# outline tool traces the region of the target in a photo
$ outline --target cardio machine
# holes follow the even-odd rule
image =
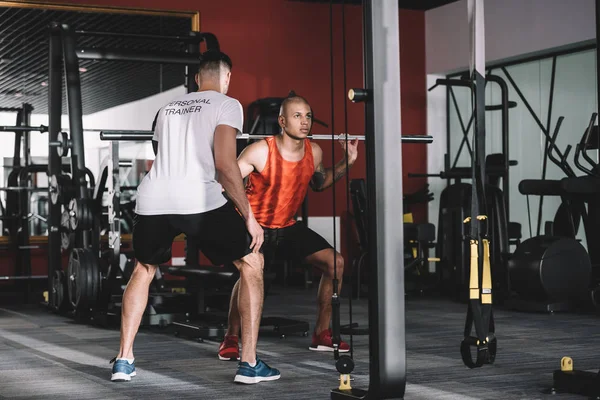
[[[557,148],[556,140],[562,116],[549,142],[548,158],[565,173],[566,178],[558,180],[522,180],[519,185],[519,191],[524,195],[561,196],[561,204],[552,222],[547,222],[545,232],[522,242],[510,259],[508,264],[511,289],[519,296],[509,302],[510,307],[524,311],[543,311],[547,312],[564,311],[589,303],[589,295],[595,301],[599,279],[598,272],[598,251],[594,247],[598,233],[597,225],[600,220],[600,213],[596,204],[600,194],[600,180],[597,163],[587,154],[587,150],[598,149],[598,128],[593,126],[597,114],[593,113],[589,124],[576,148],[574,162],[578,169],[587,175],[578,177],[566,159],[573,146],[568,145],[563,155]],[[583,221],[588,247],[587,251],[576,237],[581,220]],[[584,167],[580,160],[581,155],[592,165],[591,169]]]
[[[584,224],[590,259],[592,264],[592,268],[590,289],[591,299],[594,305],[598,308],[598,297],[600,281],[599,277],[598,258],[599,252],[596,246],[599,230],[598,225],[600,214],[600,169],[598,163],[600,144],[600,136],[598,126],[593,125],[597,116],[594,112],[586,131],[577,145],[574,160],[575,166],[586,175],[566,178],[561,181],[563,189],[587,204],[587,213]],[[553,384],[550,393],[573,393],[595,398],[600,397],[600,372],[574,369],[573,360],[569,357],[562,357],[561,362],[561,368],[553,372]],[[596,150],[596,162],[586,153],[590,150]],[[591,168],[584,166],[580,159],[580,155],[586,160]]]

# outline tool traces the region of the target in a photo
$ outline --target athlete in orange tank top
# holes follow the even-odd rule
[[[315,191],[321,191],[331,186],[346,173],[346,165],[353,166],[358,153],[356,139],[348,143],[347,156],[333,167],[325,169],[322,164],[323,153],[320,147],[307,139],[312,126],[312,110],[304,98],[294,95],[283,100],[278,121],[282,133],[247,146],[237,159],[243,178],[249,177],[246,190],[252,212],[265,232],[264,252],[274,252],[287,259],[308,263],[323,271],[318,293],[318,316],[310,349],[317,351],[333,351],[332,333],[329,327],[332,312],[331,308],[334,272],[339,282],[337,294],[341,292],[341,284],[344,267],[344,259],[325,239],[302,223],[296,223],[294,216],[303,201],[309,186]],[[233,359],[238,352],[235,336],[239,335],[241,326],[237,304],[239,285],[235,284],[230,305],[228,332],[219,350],[219,359]],[[341,340],[338,348],[340,352],[349,352],[349,345]]]
[[[246,188],[246,193],[255,217],[261,226],[268,228],[284,228],[292,225],[296,222],[294,217],[306,194],[315,169],[311,142],[307,139],[303,139],[303,157],[298,161],[288,161],[283,158],[278,148],[276,136],[265,139],[268,147],[268,153],[265,165],[261,172],[251,172]]]

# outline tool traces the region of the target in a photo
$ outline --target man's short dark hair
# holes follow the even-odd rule
[[[232,62],[229,56],[221,51],[215,50],[209,50],[201,54],[201,60],[199,65],[198,72],[213,72],[218,73],[222,64],[226,65],[231,71],[232,67]]]

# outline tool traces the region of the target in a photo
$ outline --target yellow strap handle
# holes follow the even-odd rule
[[[491,275],[490,254],[489,239],[482,239],[484,256],[483,262],[482,283],[482,295],[481,299],[483,304],[492,304],[492,280]]]
[[[469,299],[478,299],[480,291],[479,290],[478,261],[478,244],[477,240],[470,240],[470,291]]]

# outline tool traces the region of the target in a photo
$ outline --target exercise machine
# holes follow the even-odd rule
[[[499,86],[501,94],[501,104],[485,105],[485,112],[501,112],[502,153],[490,154],[485,157],[485,175],[484,188],[486,201],[488,230],[491,238],[490,256],[492,261],[495,298],[500,303],[508,296],[509,288],[506,266],[511,245],[520,243],[521,236],[521,225],[510,221],[508,198],[510,167],[517,165],[516,161],[509,159],[508,127],[509,109],[516,107],[517,103],[509,100],[507,83],[499,76],[487,74],[486,83],[493,82]],[[458,167],[451,164],[450,155],[446,154],[444,159],[445,171],[433,174],[409,173],[408,177],[436,177],[447,180],[448,186],[441,192],[437,234],[436,255],[440,260],[437,270],[440,291],[459,301],[466,301],[469,283],[469,245],[463,241],[465,234],[465,219],[469,217],[471,212],[471,198],[472,184],[462,181],[471,179],[471,167]],[[454,87],[472,88],[468,76],[463,76],[458,79],[438,79],[430,91],[439,86],[446,86],[450,92]],[[467,134],[474,118],[473,116],[463,133],[465,136],[460,146],[461,149],[468,140]]]
[[[433,200],[433,195],[426,185],[423,189],[404,196],[402,204],[405,212],[403,221],[404,239],[404,261],[406,293],[414,293],[421,294],[435,287],[430,280],[429,263],[439,261],[439,259],[428,255],[430,249],[435,247],[435,226],[430,223],[414,223],[410,211],[412,205],[425,203]],[[352,203],[352,217],[354,222],[358,244],[357,254],[353,256],[351,277],[352,283],[352,296],[358,299],[362,296],[368,296],[369,281],[367,259],[368,261],[368,243],[367,226],[368,216],[366,192],[366,183],[364,179],[352,179],[350,183],[350,195]]]
[[[593,240],[593,231],[599,231],[590,217],[594,217],[594,212],[597,207],[591,200],[587,211],[582,196],[587,192],[592,194],[597,187],[584,177],[577,177],[574,171],[567,161],[567,157],[572,148],[570,144],[562,154],[556,146],[556,139],[562,120],[561,116],[552,135],[549,139],[548,158],[564,172],[567,178],[559,180],[522,180],[519,185],[519,191],[524,195],[560,196],[562,201],[553,221],[546,223],[546,231],[522,242],[511,256],[509,262],[509,273],[512,290],[518,295],[509,301],[509,307],[524,311],[537,311],[550,312],[572,310],[590,298],[584,294],[588,293],[591,281],[592,265],[590,256],[584,247],[576,238],[579,227],[579,221],[583,220],[587,235]],[[577,147],[574,159],[577,166],[581,165],[579,160],[583,147],[590,144],[589,140],[596,114],[594,114]]]
[[[587,221],[584,220],[589,253],[593,267],[591,275],[591,299],[595,307],[598,307],[598,296],[600,281],[599,277],[598,252],[595,245],[597,241],[599,217],[600,183],[600,172],[598,163],[586,154],[587,150],[598,150],[600,146],[598,127],[593,125],[596,115],[594,114],[586,132],[576,147],[576,151],[574,159],[576,166],[587,175],[566,178],[561,181],[562,187],[566,192],[580,196],[588,203],[588,210]],[[574,361],[571,357],[563,356],[560,362],[560,369],[553,371],[553,385],[550,391],[552,394],[559,393],[573,393],[582,395],[595,399],[600,398],[600,372],[574,369]],[[582,154],[592,168],[585,167],[578,157]],[[598,22],[600,10],[600,3],[596,1],[597,20]]]

